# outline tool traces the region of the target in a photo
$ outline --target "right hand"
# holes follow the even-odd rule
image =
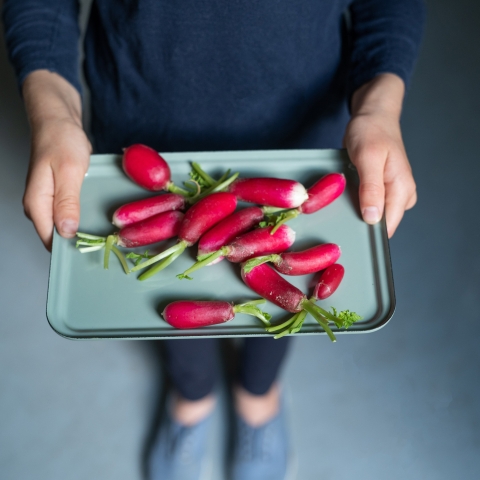
[[[36,83],[35,74],[44,72],[38,71],[28,76],[24,86],[24,96],[32,130],[30,163],[23,203],[25,213],[32,221],[39,236],[47,249],[51,249],[54,224],[62,237],[73,238],[78,228],[80,213],[79,199],[82,182],[88,169],[91,150],[91,145],[82,127],[79,113],[68,104],[68,95],[74,95],[73,105],[79,106],[79,94],[63,79],[57,75],[47,72],[50,76],[54,75],[53,82],[63,82],[58,89],[48,76],[40,77]]]

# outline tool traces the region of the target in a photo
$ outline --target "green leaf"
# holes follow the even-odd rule
[[[266,214],[263,221],[261,221],[258,225],[262,228],[273,226],[277,225],[277,224],[280,220],[281,214]]]
[[[129,252],[126,256],[126,258],[128,258],[134,261],[134,265],[137,266],[142,260],[143,259],[149,259],[153,257],[151,254],[150,256],[147,249],[145,252],[138,254],[133,252]]]
[[[181,280],[183,279],[192,280],[193,280],[193,278],[187,275],[183,274],[180,274],[176,275],[177,278]]]
[[[331,307],[332,313],[337,317],[343,322],[342,327],[346,329],[348,328],[354,323],[358,321],[363,319],[364,318],[354,312],[348,311],[350,310],[345,310],[338,313],[334,307]]]
[[[197,171],[193,170],[191,171],[190,171],[189,175],[192,180],[202,187],[207,187],[207,188],[211,186]]]

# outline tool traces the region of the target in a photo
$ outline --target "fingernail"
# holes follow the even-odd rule
[[[364,221],[370,224],[374,224],[378,222],[380,219],[379,211],[377,207],[368,207],[364,208],[362,213]]]
[[[60,227],[60,233],[66,235],[73,235],[77,232],[78,228],[78,224],[76,221],[72,220],[65,220],[61,222]]]

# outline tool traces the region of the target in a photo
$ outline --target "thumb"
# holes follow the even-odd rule
[[[359,193],[360,207],[362,216],[365,222],[372,225],[377,223],[382,217],[384,209],[385,201],[384,171],[387,153],[382,150],[363,147],[355,151],[351,159],[357,169],[360,181]]]
[[[80,205],[79,201],[81,188],[85,173],[84,169],[81,165],[68,161],[63,163],[53,171],[54,175],[54,191],[53,214],[54,222],[57,229],[62,236],[66,238],[72,238],[76,233],[78,229],[80,214]]]

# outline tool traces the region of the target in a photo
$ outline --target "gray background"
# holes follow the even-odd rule
[[[480,122],[480,48],[480,2],[464,0],[438,0],[430,4],[426,36],[411,90],[407,97],[403,119],[405,141],[419,189],[419,203],[407,216],[391,243],[398,305],[394,319],[385,329],[370,335],[342,336],[336,345],[329,345],[324,337],[297,338],[282,376],[290,398],[294,445],[298,463],[297,479],[442,480],[479,478],[480,462],[479,338],[480,231],[478,220],[480,162],[477,154]],[[28,126],[2,42],[0,46],[0,250],[3,254],[0,269],[0,478],[5,479],[141,479],[141,454],[158,406],[162,382],[161,364],[154,342],[73,342],[62,339],[51,330],[44,316],[49,258],[36,236],[32,225],[23,217],[21,200],[29,153]],[[219,445],[225,422],[225,397],[223,388],[211,448],[215,471],[211,480],[222,479]]]

